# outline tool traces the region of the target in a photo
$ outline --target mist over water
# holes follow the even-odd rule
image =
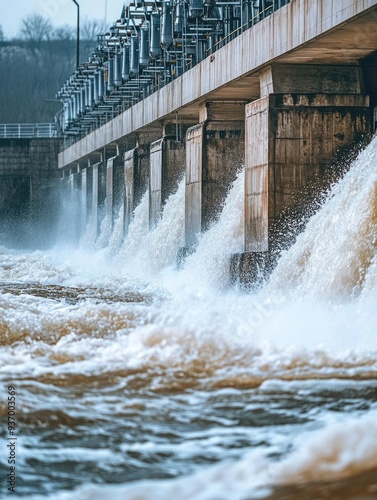
[[[332,191],[291,248],[283,253],[274,272],[261,290],[248,294],[229,288],[229,256],[242,250],[244,219],[243,194],[244,174],[241,170],[229,193],[217,221],[200,237],[196,252],[188,257],[182,270],[175,269],[175,258],[184,236],[184,179],[168,199],[157,227],[149,232],[147,192],[135,210],[126,238],[122,240],[123,211],[121,207],[112,229],[105,217],[96,242],[90,221],[78,245],[57,244],[51,251],[27,253],[0,247],[0,376],[3,387],[17,386],[17,494],[29,498],[159,500],[171,498],[205,500],[262,498],[289,499],[323,498],[375,498],[377,492],[377,335],[376,190],[377,142],[375,138]],[[2,391],[0,415],[6,421],[6,393]],[[6,455],[1,455],[0,472],[7,472]]]

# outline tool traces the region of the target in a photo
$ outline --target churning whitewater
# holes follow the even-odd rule
[[[377,141],[376,137],[336,185],[289,250],[284,251],[268,283],[250,295],[229,287],[229,256],[242,250],[244,219],[243,194],[244,174],[241,170],[230,191],[218,220],[200,237],[197,249],[178,272],[175,266],[177,250],[183,243],[185,180],[181,181],[168,200],[157,227],[149,232],[147,192],[137,207],[125,241],[121,238],[122,209],[112,229],[105,217],[96,242],[90,221],[78,247],[60,242],[48,252],[29,252],[0,248],[0,375],[3,387],[1,417],[7,419],[6,387],[16,387],[17,453],[17,495],[35,499],[214,500],[343,498],[376,498],[377,494]],[[8,470],[7,457],[1,453],[1,470],[5,477]]]

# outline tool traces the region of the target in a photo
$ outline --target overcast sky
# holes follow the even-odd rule
[[[76,26],[77,7],[72,0],[0,0],[0,23],[7,38],[15,36],[19,31],[22,19],[33,12],[38,12],[51,20],[54,26],[65,24]],[[123,0],[77,0],[80,6],[80,18],[88,17],[94,19],[106,19],[109,26],[120,16],[123,4]]]

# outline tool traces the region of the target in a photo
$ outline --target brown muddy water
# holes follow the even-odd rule
[[[94,240],[90,225],[77,246],[57,245],[49,251],[26,252],[0,247],[0,333],[1,497],[68,499],[182,500],[313,499],[377,499],[377,143],[375,139],[336,186],[293,246],[284,252],[270,280],[259,290],[248,294],[229,288],[228,255],[242,248],[242,172],[233,185],[219,220],[201,237],[197,251],[187,259],[184,269],[174,269],[175,254],[182,241],[184,184],[169,199],[158,227],[149,233],[147,195],[137,208],[126,241],[120,238],[120,221],[111,232],[103,221],[100,237]],[[16,493],[8,491],[10,446],[14,441]],[[15,430],[8,426],[10,387],[15,389]]]

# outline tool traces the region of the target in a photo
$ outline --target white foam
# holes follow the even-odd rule
[[[359,156],[343,179],[333,187],[328,199],[316,214],[312,217],[303,233],[299,235],[296,242],[281,258],[267,288],[270,294],[282,293],[295,298],[307,297],[334,298],[359,294],[367,280],[369,289],[374,287],[371,282],[376,283],[376,270],[375,259],[377,243],[377,136]]]
[[[274,485],[299,484],[315,481],[340,480],[377,467],[377,412],[372,412],[362,416],[342,417],[340,422],[327,424],[323,429],[297,436],[294,445],[294,450],[279,461],[270,458],[271,449],[251,450],[238,461],[225,461],[185,477],[171,480],[155,481],[140,481],[129,485],[117,486],[87,486],[72,493],[64,493],[55,497],[59,500],[99,500],[105,498],[116,500],[165,500],[169,498],[178,498],[184,500],[239,500],[249,497],[262,498],[271,493]]]
[[[124,205],[122,204],[118,210],[118,214],[115,221],[112,233],[110,237],[107,251],[109,255],[116,255],[120,249],[123,241],[124,221]]]
[[[112,233],[113,229],[112,218],[112,210],[108,206],[110,202],[108,197],[107,197],[104,204],[105,208],[105,214],[100,224],[100,228],[98,237],[95,243],[95,248],[100,249],[108,247],[109,243]]]
[[[149,194],[147,190],[135,210],[125,239],[118,256],[118,261],[126,265],[132,260],[139,250],[139,249],[149,230]]]
[[[171,295],[155,292],[152,306],[103,302],[90,298],[73,305],[32,297],[0,296],[0,326],[3,343],[0,362],[1,375],[41,376],[98,375],[114,372],[143,374],[148,389],[176,390],[180,380],[191,377],[193,386],[205,389],[220,387],[257,387],[269,380],[274,382],[341,378],[347,380],[375,378],[377,370],[376,308],[375,303],[377,287],[376,231],[377,140],[374,140],[339,184],[291,249],[284,254],[268,285],[258,294],[244,295],[225,290],[229,276],[227,270],[229,255],[242,249],[243,213],[243,174],[239,175],[230,192],[218,221],[200,240],[196,254],[189,257],[183,272],[171,271],[177,249],[182,244],[184,207],[184,180],[169,198],[157,227],[149,233],[147,192],[135,212],[127,236],[122,245],[117,222],[111,237],[104,220],[99,250],[92,252],[67,247],[25,255],[18,253],[0,254],[0,279],[105,287],[123,293],[125,279],[139,287],[139,277],[167,287]],[[376,413],[331,424],[316,433],[300,435],[291,454],[277,462],[269,457],[272,448],[253,450],[236,462],[224,462],[185,478],[161,482],[152,481],[111,488],[90,487],[63,498],[95,498],[160,499],[173,498],[203,500],[243,498],[247,495],[261,495],[273,484],[321,479],[336,480],[376,466],[377,444]]]
[[[190,283],[196,286],[202,286],[214,288],[220,291],[229,286],[229,264],[231,255],[238,252],[242,251],[244,234],[244,170],[242,170],[233,184],[226,199],[218,220],[210,229],[199,237],[199,241],[197,249],[195,253],[187,258],[184,269],[178,278],[181,283]]]
[[[136,245],[132,234],[130,242],[128,244],[129,238],[126,239],[125,248],[121,253],[120,257],[124,259],[126,268],[138,276],[152,280],[154,280],[157,273],[166,267],[175,265],[178,248],[182,245],[183,241],[184,227],[184,206],[185,182],[183,179],[179,184],[177,191],[170,195],[163,209],[162,215],[156,226],[153,230],[144,232]],[[146,221],[145,225],[150,224]],[[144,218],[147,219],[147,213]]]

